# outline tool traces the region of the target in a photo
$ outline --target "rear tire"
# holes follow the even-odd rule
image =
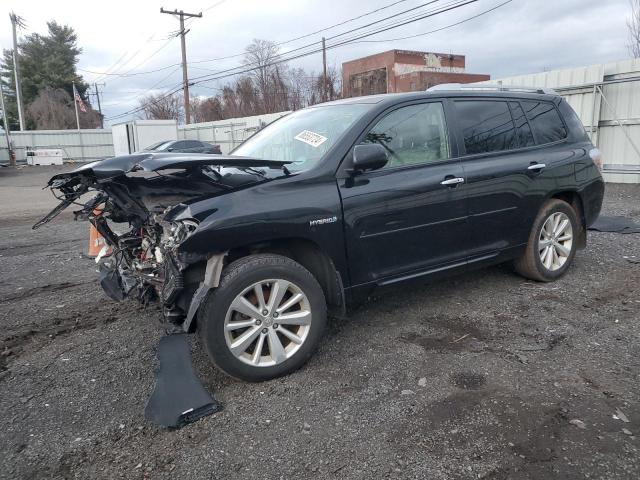
[[[579,225],[575,210],[567,203],[558,199],[550,199],[544,203],[535,220],[530,234],[525,252],[520,258],[515,261],[515,269],[520,275],[533,280],[544,282],[551,282],[563,276],[571,265],[578,245]]]
[[[323,291],[314,276],[302,266],[288,257],[272,254],[258,254],[242,258],[232,263],[223,271],[219,286],[210,291],[198,315],[198,332],[214,364],[226,374],[239,379],[252,382],[264,381],[288,374],[301,367],[315,351],[326,326],[326,305]]]

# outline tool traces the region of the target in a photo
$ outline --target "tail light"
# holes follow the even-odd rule
[[[599,170],[602,170],[603,164],[602,154],[600,150],[598,148],[594,148],[589,151],[589,155],[592,160]]]

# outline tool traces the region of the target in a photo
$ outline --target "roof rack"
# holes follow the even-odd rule
[[[553,95],[558,95],[558,93],[552,89],[546,88],[520,86],[504,85],[500,83],[496,84],[471,84],[449,83],[434,86],[427,89],[426,92],[443,91],[494,91],[517,92],[533,93]]]

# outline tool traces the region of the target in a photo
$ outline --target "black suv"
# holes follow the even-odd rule
[[[293,371],[308,359],[319,342],[328,314],[343,316],[349,302],[365,298],[373,289],[412,279],[438,276],[508,261],[525,277],[539,281],[552,281],[566,273],[578,248],[586,246],[586,230],[599,214],[605,189],[598,165],[600,159],[572,108],[560,97],[550,92],[445,90],[353,98],[310,107],[288,115],[256,133],[228,156],[147,153],[113,158],[53,177],[48,184],[61,194],[62,203],[33,228],[46,222],[89,190],[96,193],[75,216],[91,222],[113,250],[100,261],[100,280],[107,294],[119,300],[131,295],[144,302],[158,298],[169,331],[198,331],[214,363],[227,374],[250,381],[266,380]],[[110,226],[114,223],[130,224],[129,231],[117,235]]]

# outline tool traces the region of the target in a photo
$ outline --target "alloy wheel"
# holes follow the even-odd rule
[[[258,367],[266,367],[279,364],[291,357],[300,349],[308,336],[312,320],[310,304],[306,295],[295,283],[281,279],[269,279],[254,283],[242,291],[232,302],[225,316],[224,331],[227,346],[235,357],[247,364]]]
[[[555,271],[561,268],[566,262],[571,254],[573,241],[573,230],[570,219],[565,213],[559,212],[555,212],[549,216],[543,225],[539,236],[538,245],[539,257],[542,264],[547,270]]]

